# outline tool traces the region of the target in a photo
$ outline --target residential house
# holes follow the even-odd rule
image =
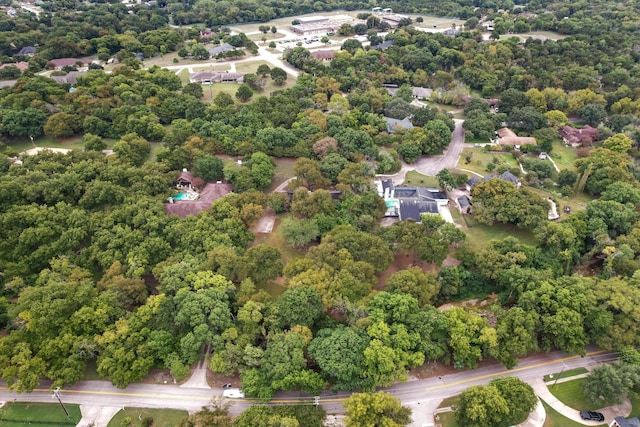
[[[506,171],[499,175],[493,175],[495,174],[485,176],[481,178],[475,175],[470,178],[466,183],[466,187],[467,191],[471,191],[472,188],[479,183],[487,181],[491,179],[497,178],[505,180],[510,182],[519,187],[520,183],[517,177],[510,172]]]
[[[29,56],[33,56],[36,52],[36,48],[33,46],[26,46],[22,48],[21,48],[19,52],[17,53],[20,55]]]
[[[410,220],[420,222],[422,214],[439,214],[439,207],[448,205],[448,197],[445,193],[435,188],[425,187],[394,187],[393,183],[391,179],[376,181],[376,185],[378,193],[385,201],[387,208],[386,217],[398,217],[401,221]]]
[[[471,212],[472,204],[470,199],[468,196],[464,195],[465,196],[458,197],[456,200],[459,210],[461,214],[470,214]]]
[[[535,138],[531,137],[520,137],[514,132],[510,129],[505,127],[500,129],[496,131],[497,137],[496,142],[500,145],[506,145],[513,146],[517,148],[523,145],[537,145]]]
[[[234,48],[233,46],[227,43],[224,43],[209,50],[209,55],[213,58],[215,58],[218,54],[223,53],[227,51],[233,50]]]
[[[194,175],[185,168],[178,176],[174,181],[174,182],[178,187],[187,188],[191,188],[194,179]]]
[[[413,97],[417,99],[423,98],[424,99],[428,99],[430,98],[432,93],[432,89],[420,87],[415,87],[415,86],[411,89],[413,89]]]
[[[565,126],[559,129],[559,134],[563,139],[563,143],[566,145],[570,145],[574,147],[591,145],[598,139],[598,130],[588,125],[586,125],[581,129],[574,128],[569,126]]]
[[[322,61],[332,61],[335,55],[335,51],[333,50],[329,49],[327,50],[318,50],[311,53],[311,56],[316,59]]]
[[[371,45],[371,49],[378,50],[385,50],[390,47],[394,45],[394,41],[392,40],[387,40],[380,43],[376,45],[372,46]]]
[[[27,70],[29,66],[28,62],[20,61],[22,62],[12,63],[8,63],[0,65],[0,69],[3,69],[9,67],[14,67],[21,71],[23,71]]]
[[[407,117],[401,120],[389,117],[384,117],[387,123],[387,132],[390,134],[400,130],[400,131],[412,129],[414,127],[409,118]]]
[[[87,74],[87,72],[83,71],[72,71],[67,74],[63,76],[51,76],[50,78],[56,81],[57,83],[62,84],[68,84],[75,85],[77,82],[77,78]]]
[[[617,416],[619,417],[615,417],[613,421],[611,422],[610,427],[640,427],[640,421],[639,417],[627,418],[621,416]]]
[[[51,68],[57,70],[62,70],[65,66],[76,67],[84,67],[88,65],[91,61],[86,59],[70,58],[59,58],[50,60],[47,64],[47,68]]]
[[[455,28],[451,27],[453,28],[446,29],[443,33],[443,35],[451,37],[455,37],[460,31],[459,29]]]
[[[220,83],[226,82],[243,83],[244,79],[245,73],[232,73],[228,72],[208,71],[202,71],[200,72],[192,73],[190,76],[190,82],[193,83],[204,83],[202,84]]]
[[[384,14],[382,16],[382,21],[385,22],[390,25],[391,28],[395,28],[399,26],[400,22],[408,17],[403,15],[397,14],[392,14],[392,9],[383,9]],[[385,12],[388,10],[390,12]]]
[[[214,34],[210,28],[208,28],[199,32],[199,38],[203,40],[205,40],[211,38],[213,35]]]
[[[175,201],[172,203],[164,203],[165,211],[169,215],[175,215],[183,218],[192,215],[196,215],[200,212],[206,211],[210,208],[214,201],[232,192],[234,187],[230,184],[220,183],[207,183],[204,188],[199,194],[198,200],[191,200]],[[182,172],[179,177],[185,178]]]

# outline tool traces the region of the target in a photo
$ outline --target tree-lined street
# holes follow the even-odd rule
[[[582,367],[594,367],[601,363],[615,361],[616,353],[593,350],[585,357],[569,356],[557,351],[537,355],[523,359],[515,369],[507,370],[497,364],[473,370],[442,376],[396,384],[384,390],[396,397],[413,410],[413,426],[419,426],[432,420],[435,410],[443,399],[460,393],[470,386],[488,384],[491,380],[503,376],[514,376],[530,384],[534,384],[545,375]],[[194,412],[210,402],[212,398],[222,397],[222,389],[183,388],[172,384],[167,385],[151,384],[132,384],[122,391],[105,381],[82,381],[72,387],[61,391],[62,402],[98,406],[163,408],[182,409]],[[0,400],[8,401],[51,402],[51,391],[46,388],[38,388],[31,393],[21,394],[9,391],[3,386],[0,390]],[[341,403],[350,395],[345,393],[323,393],[320,398],[320,403],[328,413],[345,413]],[[313,398],[296,393],[278,393],[272,404],[282,404],[313,403]],[[247,400],[234,400],[230,412],[237,416],[252,403]]]

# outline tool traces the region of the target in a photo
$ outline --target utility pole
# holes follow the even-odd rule
[[[70,415],[66,408],[62,402],[60,398],[60,387],[56,387],[53,392],[52,394],[52,398],[57,398],[57,399],[60,404],[66,415],[69,420],[71,419]]]

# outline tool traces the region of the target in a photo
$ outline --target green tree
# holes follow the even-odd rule
[[[10,110],[4,113],[2,119],[2,131],[11,136],[37,137],[43,134],[44,126],[47,120],[47,117],[45,113],[38,109],[29,107],[23,110]]]
[[[360,330],[342,326],[332,329],[321,329],[308,347],[309,355],[316,361],[318,365],[334,384],[336,389],[353,390],[361,387],[366,384],[361,375],[364,359],[363,353],[369,342],[369,337]]]
[[[275,84],[279,85],[283,85],[284,83],[287,79],[287,75],[286,71],[279,67],[273,67],[270,72],[271,78],[274,82]]]
[[[640,384],[640,366],[631,364],[620,363],[597,366],[591,371],[583,384],[583,392],[588,401],[595,405],[601,404],[603,398],[606,402],[621,403],[623,399],[629,397],[633,394],[633,390]]]
[[[285,291],[278,299],[276,306],[277,307],[278,325],[281,329],[287,329],[296,325],[305,326],[310,328],[314,326],[315,321],[319,319],[323,312],[322,300],[320,294],[314,289],[302,286],[300,287],[292,288]]]
[[[213,181],[220,180],[223,176],[223,162],[218,157],[208,154],[204,154],[198,157],[197,157],[194,163],[194,171],[195,175],[201,178],[205,181]]]
[[[500,427],[508,425],[508,420],[510,416],[510,411],[509,404],[496,387],[488,386],[473,386],[466,389],[460,396],[455,412],[456,418],[460,424],[469,427]]]
[[[49,117],[45,126],[44,127],[44,133],[52,136],[55,138],[64,138],[72,136],[80,130],[81,125],[80,118],[77,116],[63,112],[59,112]]]
[[[603,147],[612,151],[621,153],[625,153],[633,146],[633,141],[627,136],[623,134],[616,134],[603,141],[602,145]]]
[[[456,183],[454,178],[448,169],[442,169],[436,176],[438,179],[439,186],[446,191],[449,191],[456,187]]]
[[[529,312],[529,313],[518,307],[513,307],[499,315],[496,330],[498,338],[499,353],[497,358],[506,367],[510,369],[516,365],[519,357],[524,357],[530,353],[535,352],[538,348],[537,339],[538,317],[536,313]]]
[[[245,84],[242,84],[238,89],[236,92],[235,97],[242,102],[246,102],[247,101],[253,96],[253,92],[249,86]]]
[[[370,393],[354,393],[349,398],[344,401],[343,405],[346,409],[346,427],[373,427],[377,426],[398,427],[405,426],[411,423],[411,410],[401,404],[400,400],[384,392]]]
[[[83,137],[83,141],[86,150],[95,151],[100,151],[105,150],[107,146],[105,142],[98,136],[90,133],[86,133]]]
[[[249,166],[253,181],[257,189],[263,189],[270,185],[275,171],[275,164],[271,157],[261,152],[256,152],[250,157]]]
[[[136,166],[140,166],[144,163],[146,156],[149,155],[151,147],[150,143],[144,138],[134,133],[130,133],[123,136],[114,146],[113,150],[118,156],[120,158]]]
[[[320,233],[317,225],[313,220],[307,219],[299,219],[291,217],[287,217],[281,222],[280,231],[285,241],[292,246],[298,248],[306,246],[317,239]]]

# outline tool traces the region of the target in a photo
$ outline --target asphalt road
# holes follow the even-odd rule
[[[616,353],[592,350],[586,357],[568,356],[561,352],[555,352],[540,354],[521,360],[516,368],[507,370],[499,364],[444,376],[412,381],[395,385],[385,390],[397,397],[406,405],[413,409],[414,427],[431,421],[435,410],[443,399],[457,394],[472,385],[485,384],[498,376],[515,376],[525,381],[530,382],[547,374],[560,372],[580,367],[588,367],[616,359]],[[107,381],[84,381],[61,391],[62,402],[96,406],[168,408],[196,411],[210,402],[213,397],[222,397],[222,389],[183,388],[172,384],[167,385],[149,384],[133,384],[123,390],[114,387]],[[0,388],[0,400],[6,401],[53,402],[49,388],[41,388],[30,393],[18,394],[11,391],[3,384]],[[329,414],[343,413],[342,402],[350,394],[346,393],[334,394],[328,392],[320,396],[320,403]],[[299,393],[279,393],[272,403],[290,403],[313,402],[312,398]],[[230,412],[237,415],[253,403],[247,400],[234,400]]]

